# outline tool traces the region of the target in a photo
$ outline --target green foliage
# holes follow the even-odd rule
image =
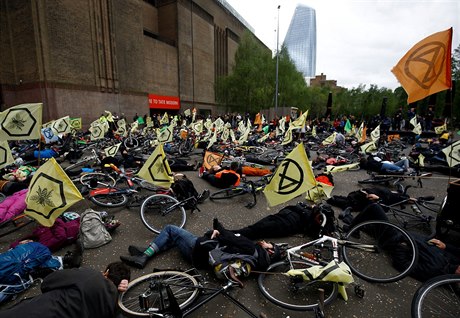
[[[372,85],[368,88],[362,84],[351,89],[328,87],[308,87],[302,75],[296,68],[290,57],[286,48],[282,47],[279,53],[278,87],[278,107],[296,107],[303,112],[308,110],[311,118],[324,117],[329,92],[333,92],[332,118],[353,115],[359,121],[367,119],[380,114],[383,100],[387,97],[386,116],[392,117],[398,108],[403,107],[403,116],[407,113],[408,108],[413,106],[417,108],[417,113],[423,115],[428,108],[429,96],[413,105],[407,105],[407,94],[401,86],[393,90]],[[257,41],[249,31],[242,36],[235,58],[235,62],[229,75],[217,80],[216,89],[216,98],[220,106],[228,112],[248,112],[252,115],[263,109],[274,107],[276,68],[276,56],[272,58],[270,52]],[[453,117],[460,118],[460,46],[454,50],[452,57],[452,78],[457,81],[455,98],[453,104]],[[443,117],[446,96],[451,91],[445,91],[437,94],[434,110],[437,117]]]

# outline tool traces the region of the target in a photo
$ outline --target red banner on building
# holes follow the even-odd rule
[[[180,108],[180,101],[179,97],[171,96],[164,96],[153,94],[149,94],[149,108],[154,109],[160,109],[179,110]]]

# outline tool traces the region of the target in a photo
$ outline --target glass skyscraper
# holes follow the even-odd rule
[[[314,9],[303,5],[298,5],[296,8],[287,33],[284,42],[290,56],[299,71],[306,77],[311,78],[315,77],[316,67],[316,15]]]

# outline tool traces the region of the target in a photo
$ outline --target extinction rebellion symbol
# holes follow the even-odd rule
[[[299,164],[295,161],[291,159],[285,159],[282,163],[280,169],[279,177],[280,177],[277,194],[278,193],[282,195],[287,195],[296,192],[302,185],[304,180],[304,176],[303,171]]]

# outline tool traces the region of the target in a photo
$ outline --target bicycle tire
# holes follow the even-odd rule
[[[159,187],[151,183],[146,180],[142,180],[139,184],[140,187],[146,190],[151,191],[156,191],[160,188]]]
[[[107,174],[103,173],[96,172],[93,172],[82,175],[79,180],[81,184],[85,185],[90,188],[95,188],[90,186],[92,185],[91,180],[95,180],[97,181],[97,185],[96,187],[100,186],[105,187],[113,187],[115,184],[115,179]]]
[[[159,234],[164,227],[169,224],[179,226],[177,227],[183,228],[186,221],[186,213],[184,208],[182,205],[178,205],[179,201],[175,198],[171,196],[163,194],[155,194],[145,199],[141,206],[140,212],[140,216],[143,223],[150,231]],[[172,210],[171,209],[172,206],[176,206]]]
[[[345,240],[351,243],[342,245],[342,253],[344,261],[350,268],[355,275],[369,282],[388,283],[397,281],[407,276],[410,272],[416,263],[418,258],[418,250],[414,241],[408,233],[397,225],[384,221],[374,220],[361,223],[351,229],[346,235]],[[376,247],[376,251],[368,251],[354,247],[353,244],[362,244],[371,245]]]
[[[121,193],[109,193],[107,194],[99,194],[91,196],[89,198],[92,202],[99,206],[110,208],[120,207],[125,206],[128,202],[128,198],[125,194]]]
[[[130,137],[128,138],[127,138],[123,141],[123,145],[128,149],[135,148],[139,146],[139,142],[136,138]]]
[[[163,299],[160,299],[160,294],[159,290],[155,290],[155,287],[162,286],[158,283],[163,283],[170,287],[177,301],[179,306],[182,310],[194,302],[199,295],[200,291],[200,285],[197,279],[191,275],[184,272],[174,271],[160,271],[142,276],[130,282],[126,291],[120,294],[118,298],[118,304],[122,311],[133,316],[148,317],[153,313],[161,314],[160,305],[161,300],[168,304],[166,291],[164,288],[161,290]],[[142,308],[140,299],[143,294],[149,297],[143,300],[147,303],[149,308]]]
[[[6,196],[2,193],[0,193],[0,203],[4,201],[6,198]]]
[[[361,184],[381,184],[391,182],[395,178],[391,176],[375,176],[375,177],[362,180],[359,180],[358,183]]]
[[[460,317],[460,276],[455,274],[448,274],[435,277],[425,282],[416,292],[412,300],[411,309],[412,318],[449,317]]]
[[[314,311],[318,306],[318,297],[319,299],[318,289],[321,288],[325,290],[324,299],[324,304],[327,305],[336,299],[338,290],[337,283],[321,281],[305,282],[296,282],[294,278],[283,274],[291,269],[290,265],[288,261],[282,261],[270,265],[265,272],[260,274],[258,278],[258,286],[263,295],[271,302],[281,307],[292,310],[299,311]],[[301,261],[291,261],[292,264],[295,269],[303,269],[311,267],[311,264]],[[300,284],[306,286],[298,288]]]
[[[233,187],[220,190],[217,191],[211,194],[210,197],[211,200],[216,200],[229,199],[246,193],[245,189],[243,187],[237,186],[238,187]]]

